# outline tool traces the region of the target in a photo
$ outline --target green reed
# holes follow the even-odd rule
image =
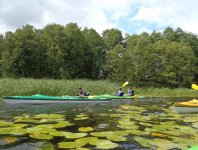
[[[22,78],[18,79],[2,78],[4,79],[0,79],[0,97],[6,96],[19,95],[32,95],[37,94],[52,95],[56,96],[71,95],[76,95],[77,93],[78,87],[82,86],[85,91],[89,91],[91,95],[108,94],[115,94],[115,92],[118,87],[124,83],[117,83],[106,80],[85,80],[87,79],[82,80],[78,79],[72,80],[64,80],[42,79]],[[135,92],[137,95],[141,95],[147,97],[198,97],[198,91],[188,88],[177,88],[173,89],[167,88],[134,88]],[[128,86],[127,86],[123,89],[126,94],[127,90]]]

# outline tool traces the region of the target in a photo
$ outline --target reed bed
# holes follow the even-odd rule
[[[70,95],[76,95],[77,93],[78,87],[83,87],[84,91],[89,91],[91,95],[110,94],[115,94],[116,89],[121,85],[123,84],[121,83],[117,83],[106,80],[85,80],[87,79],[82,80],[78,79],[72,80],[66,80],[40,79],[24,78],[16,79],[6,78],[2,78],[4,79],[0,79],[0,97],[6,96],[19,95],[29,95],[40,94],[57,96]],[[147,97],[198,97],[198,91],[188,88],[177,88],[173,89],[167,88],[134,88],[134,90],[137,95],[141,95]],[[127,91],[128,86],[124,87],[124,93],[128,92]]]

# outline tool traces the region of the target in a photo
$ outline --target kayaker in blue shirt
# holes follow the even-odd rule
[[[123,92],[121,87],[117,90],[116,95],[119,96],[123,96],[124,94],[124,92]]]
[[[134,96],[135,95],[134,91],[130,86],[128,90],[128,95],[130,96]]]

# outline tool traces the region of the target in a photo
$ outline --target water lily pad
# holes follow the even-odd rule
[[[40,121],[32,118],[22,118],[20,119],[15,120],[15,123],[19,123],[17,122],[24,123],[38,123]]]
[[[88,144],[88,143],[97,141],[99,139],[96,137],[83,137],[85,138],[81,138],[74,141],[77,143],[81,143],[82,142]]]
[[[112,131],[106,131],[102,132],[95,132],[89,133],[93,136],[100,137],[106,137],[110,134],[114,134],[113,133]]]
[[[147,139],[142,137],[136,136],[134,136],[134,140],[138,142],[138,143],[144,147],[147,147],[148,148],[153,146],[149,143],[151,141]]]
[[[116,126],[122,129],[138,129],[140,127],[136,125],[120,124]]]
[[[27,124],[12,124],[8,126],[13,127],[17,129],[20,128],[27,127],[29,125]]]
[[[89,116],[83,113],[80,114],[75,116],[78,118],[86,117]]]
[[[86,132],[93,131],[93,128],[91,127],[82,127],[78,128],[78,131],[82,132]]]
[[[27,134],[27,133],[26,129],[20,128],[18,129],[16,131],[16,129],[10,132],[10,134],[15,135],[22,135]]]
[[[40,114],[36,115],[32,118],[39,119],[56,119],[65,118],[65,115],[57,114]]]
[[[151,136],[156,137],[164,138],[168,137],[168,135],[161,132],[153,132],[152,131]]]
[[[31,143],[27,144],[30,146],[31,144],[31,148],[29,149],[35,149],[36,147],[36,150],[54,150],[54,145],[51,143],[47,141],[40,141],[42,142]]]
[[[68,134],[70,134],[70,132],[66,132],[58,131],[54,131],[56,132],[52,132],[48,133],[52,136],[59,137],[64,137]]]
[[[1,139],[0,140],[0,146],[6,145],[9,144],[14,143],[18,140],[17,139],[16,137],[6,137]]]
[[[79,148],[87,144],[83,143],[79,143],[73,142],[60,142],[59,144],[58,142],[58,147],[61,148]]]
[[[154,139],[150,141],[149,142],[149,143],[155,146],[157,146],[157,150],[158,148],[160,150],[161,148],[161,150],[165,148],[166,146],[166,149],[171,149],[180,147],[179,146],[179,144],[171,142],[171,141],[164,139]]]
[[[126,130],[121,130],[119,131],[114,131],[113,134],[116,135],[121,136],[125,136],[129,135],[129,132]]]
[[[109,140],[103,140],[99,139],[95,141],[91,141],[90,143],[91,145],[95,145],[97,149],[112,149],[118,147],[118,144],[116,143],[114,143]]]
[[[36,139],[49,140],[53,139],[53,136],[45,134],[43,134],[37,133],[39,134],[35,133],[33,135],[33,133],[29,135],[31,137]]]
[[[90,117],[76,117],[78,118],[74,118],[74,120],[85,120],[89,118]]]
[[[57,131],[55,130],[57,129],[49,128],[44,128],[40,126],[33,126],[35,127],[27,128],[27,133],[49,133]]]
[[[71,133],[67,132],[69,133],[65,133],[65,137],[69,139],[74,139],[81,138],[87,136],[87,133]]]
[[[152,127],[152,124],[144,122],[139,122],[139,124],[144,126],[151,127]]]
[[[127,132],[133,135],[142,136],[149,135],[150,133],[150,131],[134,130],[126,130]]]
[[[10,125],[14,123],[11,122],[7,122],[3,120],[0,120],[0,127],[5,127]]]
[[[112,135],[108,135],[106,138],[109,140],[114,141],[126,141],[128,139],[122,136],[120,136],[113,134]]]

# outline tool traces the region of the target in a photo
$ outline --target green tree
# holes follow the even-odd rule
[[[103,30],[102,36],[104,40],[107,47],[107,50],[111,50],[112,49],[118,44],[123,44],[122,41],[123,43],[123,39],[122,32],[120,30],[116,29],[111,28],[113,29],[108,29],[104,31]]]
[[[103,68],[104,63],[105,59],[106,52],[105,49],[105,44],[101,36],[93,29],[89,29],[85,28],[83,31],[83,35],[85,40],[86,46],[85,44],[85,49],[84,53],[85,57],[84,64],[84,77],[92,79],[97,79],[101,78],[103,74],[102,74],[104,69]]]

